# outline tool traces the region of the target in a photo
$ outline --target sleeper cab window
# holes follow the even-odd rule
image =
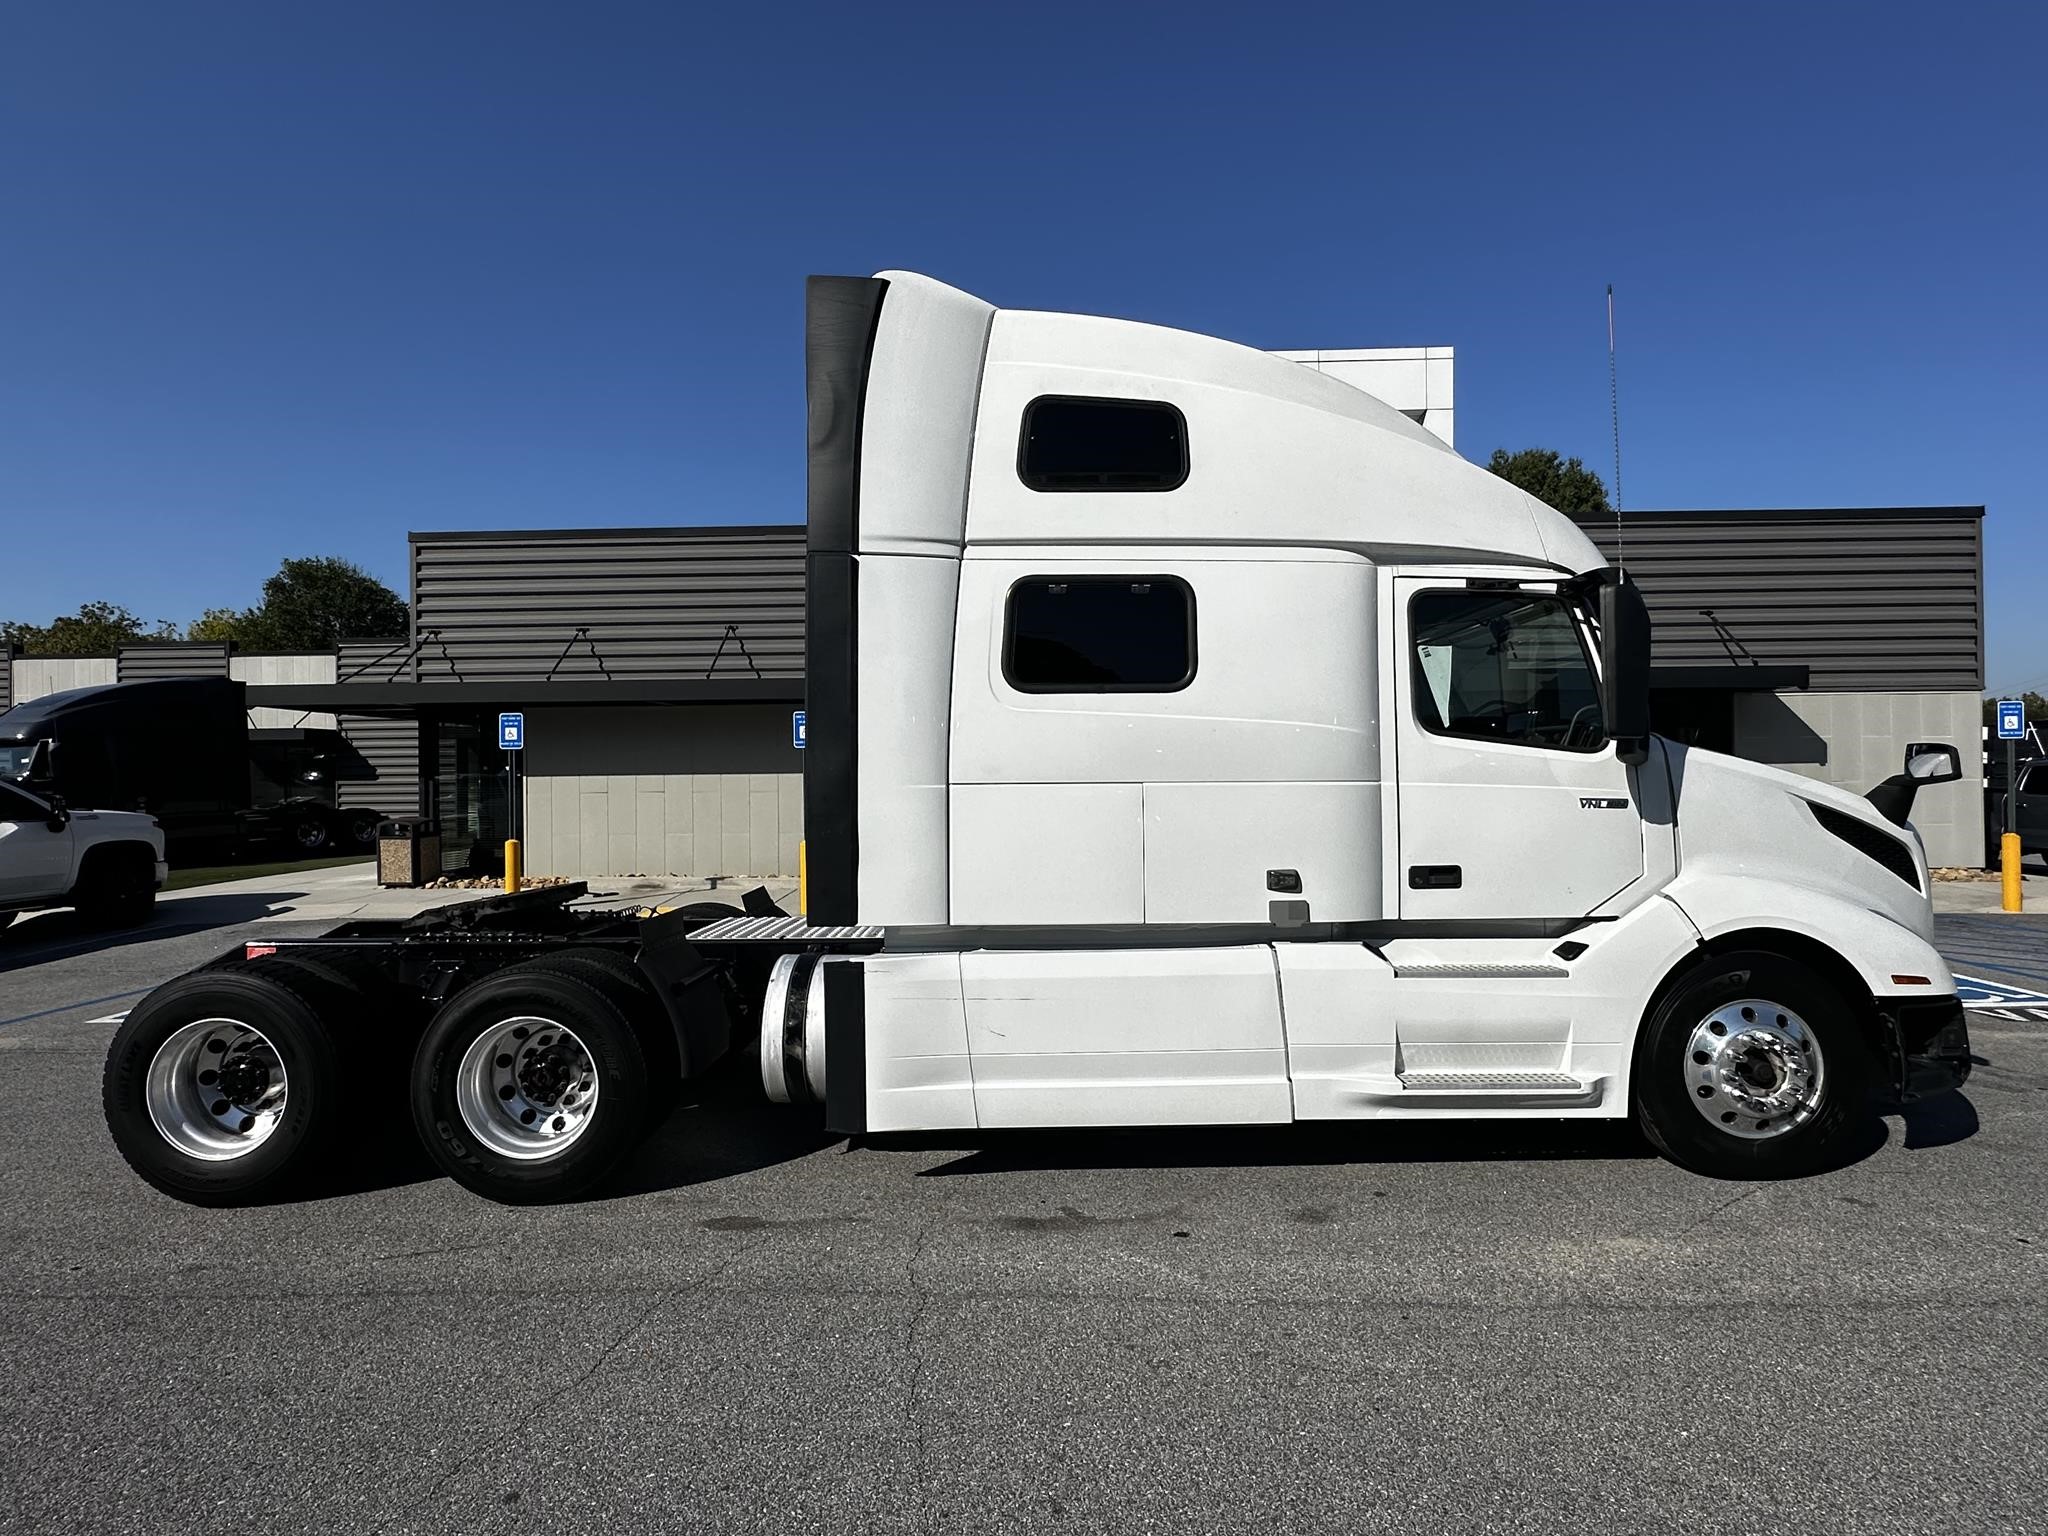
[[[1189,686],[1196,669],[1194,593],[1184,580],[1169,576],[1024,577],[1011,587],[1006,604],[1003,656],[1004,677],[1012,688],[1025,693],[1172,692]]]
[[[1031,401],[1024,412],[1018,455],[1018,472],[1025,486],[1036,491],[1171,491],[1186,481],[1189,471],[1186,422],[1178,407],[1166,402],[1086,397],[1044,396]]]
[[[1596,682],[1572,609],[1558,596],[1514,590],[1442,590],[1417,593],[1410,605],[1413,704],[1418,722],[1433,734],[1591,753],[1607,744]]]

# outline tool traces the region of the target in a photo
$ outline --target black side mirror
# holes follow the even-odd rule
[[[1640,589],[1617,571],[1599,572],[1598,609],[1602,657],[1600,688],[1602,711],[1609,739],[1616,743],[1621,762],[1637,765],[1647,760],[1651,733],[1650,694],[1651,622]]]
[[[61,796],[45,795],[44,798],[49,808],[49,816],[44,824],[53,832],[61,831],[71,822],[71,814]]]
[[[1955,746],[1945,743],[1911,743],[1906,749],[1901,772],[1886,779],[1869,791],[1865,797],[1890,821],[1902,826],[1907,824],[1918,788],[1925,785],[1952,782],[1961,778],[1960,754]]]

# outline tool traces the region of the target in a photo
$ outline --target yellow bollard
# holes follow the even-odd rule
[[[808,907],[807,900],[807,840],[799,840],[799,879],[798,894],[799,916],[807,916]]]
[[[2018,913],[2022,911],[2021,839],[2017,833],[2007,832],[2001,836],[2001,861],[2002,907],[2005,912]]]
[[[518,839],[507,839],[504,844],[504,890],[508,893],[517,893],[521,888],[521,847]]]

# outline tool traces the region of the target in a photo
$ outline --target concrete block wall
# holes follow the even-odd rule
[[[801,755],[790,744],[790,710],[777,706],[717,706],[687,708],[596,708],[528,710],[525,797],[525,862],[529,873],[575,876],[648,875],[795,875],[802,820]]]
[[[98,657],[16,657],[12,662],[12,701],[18,704],[59,691],[112,684],[116,681],[116,659],[112,656]]]
[[[337,681],[336,656],[332,652],[295,654],[234,654],[229,657],[229,677],[253,685],[306,685],[331,684]],[[249,711],[251,726],[265,729],[284,728],[337,729],[335,715],[258,707]]]
[[[1958,783],[1925,789],[1917,796],[1913,817],[1934,866],[1977,866],[1983,859],[1982,702],[1973,690],[1936,692],[1796,692],[1734,695],[1734,748],[1738,755],[1815,778],[1860,795],[1901,768],[1906,745],[1914,741],[1947,742],[1958,747],[1965,777]]]

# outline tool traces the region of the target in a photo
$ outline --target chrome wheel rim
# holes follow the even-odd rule
[[[157,1132],[182,1154],[205,1162],[225,1162],[249,1155],[275,1132],[289,1099],[288,1077],[276,1047],[262,1032],[241,1021],[218,1017],[192,1021],[173,1032],[153,1055],[144,1079],[144,1105]]]
[[[1687,1091],[1697,1111],[1720,1131],[1744,1139],[1769,1139],[1790,1133],[1818,1112],[1824,1091],[1825,1065],[1821,1050],[1804,1020],[1785,1006],[1763,999],[1742,999],[1717,1008],[1696,1026],[1689,1039],[1683,1066]]]
[[[490,1151],[521,1161],[537,1161],[560,1155],[584,1133],[594,1116],[600,1086],[591,1053],[578,1036],[552,1019],[525,1015],[504,1019],[479,1035],[464,1053],[455,1081],[456,1106],[467,1129]]]

